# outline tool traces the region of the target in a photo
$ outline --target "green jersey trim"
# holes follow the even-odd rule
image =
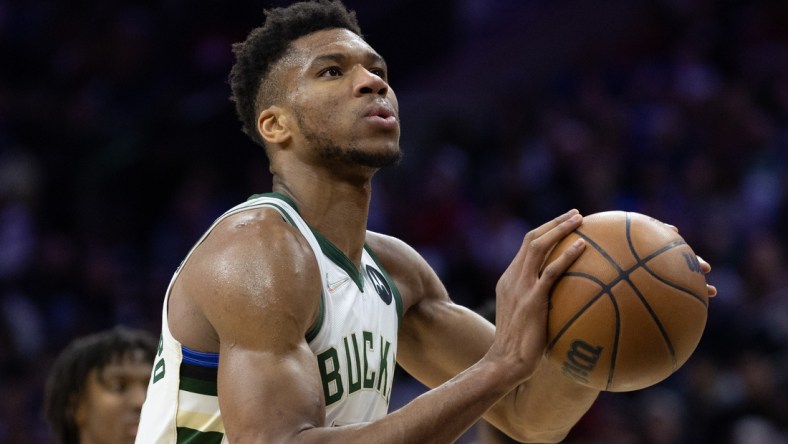
[[[284,194],[276,192],[271,192],[267,193],[260,193],[250,196],[246,201],[256,199],[262,197],[268,197],[275,198],[281,200],[285,202],[293,208],[296,212],[300,214],[300,213],[294,201],[288,196]]]
[[[308,330],[305,335],[307,342],[312,341],[318,334],[324,322],[324,301],[321,293],[321,295],[318,310],[318,314],[313,325]],[[248,199],[250,200],[262,197],[269,197],[281,200],[288,204],[297,212],[299,212],[293,201],[286,195],[279,193],[266,193],[253,195]],[[273,203],[268,203],[266,204],[276,208],[286,219],[291,226],[296,227],[294,220],[290,216],[281,206]]]
[[[337,247],[329,240],[319,232],[310,226],[310,229],[320,245],[322,251],[329,259],[346,272],[356,285],[360,291],[364,292],[364,280],[361,271],[356,268],[351,260]],[[370,255],[384,276],[388,281],[393,291],[398,318],[399,327],[401,326],[403,315],[403,304],[400,292],[392,279],[383,267],[377,257],[369,246],[365,243],[364,248]],[[307,331],[306,338],[308,342],[312,340],[317,336],[324,321],[324,302],[321,296],[318,316],[313,326]],[[269,193],[255,194],[248,199],[250,200],[262,197],[269,197],[278,199],[283,201],[290,205],[299,215],[300,213],[295,203],[290,197],[278,192],[273,192]],[[272,203],[268,204],[278,209],[287,219],[290,224],[295,226],[294,222],[284,210],[279,206]]]
[[[322,251],[331,261],[344,270],[362,292],[364,289],[364,281],[360,270],[357,269],[352,262],[345,254],[323,235],[310,226],[309,228],[315,236],[320,246]],[[289,204],[297,213],[300,213],[295,203],[290,197],[281,193],[274,192],[270,193],[256,194],[249,198],[250,200],[255,198],[264,197],[270,197],[282,200]],[[293,224],[292,219],[289,223]]]
[[[305,336],[308,343],[314,340],[320,331],[323,325],[325,316],[324,302],[322,294],[321,295],[320,302],[317,317],[314,323],[307,332]]]
[[[402,298],[397,286],[393,280],[382,265],[376,255],[370,247],[366,243],[364,247],[377,266],[380,271],[384,276],[389,283],[393,293],[398,317],[398,327],[401,327],[403,316],[403,303]]]
[[[318,242],[322,251],[331,261],[344,270],[353,281],[359,289],[362,293],[364,289],[364,281],[361,272],[357,269],[349,258],[337,247],[321,234],[310,227]]]

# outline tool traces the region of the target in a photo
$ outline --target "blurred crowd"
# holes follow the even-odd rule
[[[706,331],[696,353],[676,374],[653,388],[631,393],[604,393],[567,439],[567,443],[653,443],[788,444],[788,175],[788,3],[778,0],[745,1],[679,0],[622,1],[468,0],[366,2],[349,0],[370,43],[387,58],[401,107],[404,157],[401,166],[378,173],[369,227],[402,238],[422,253],[441,276],[455,301],[488,313],[496,282],[528,230],[573,207],[586,214],[613,209],[641,212],[677,226],[695,251],[714,266],[709,278],[720,293],[711,303]],[[174,268],[215,217],[251,194],[271,190],[264,152],[245,138],[233,113],[226,77],[232,63],[231,45],[260,23],[262,8],[287,2],[88,1],[0,1],[0,357],[0,443],[52,443],[40,414],[43,382],[53,358],[72,338],[120,324],[159,333],[162,297]],[[399,374],[392,409],[422,389],[404,374]]]

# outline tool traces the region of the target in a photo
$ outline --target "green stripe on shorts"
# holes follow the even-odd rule
[[[177,427],[177,444],[220,444],[223,438],[223,434],[218,432],[201,432],[197,430],[181,427]]]
[[[209,396],[217,396],[218,393],[217,388],[217,383],[214,381],[206,381],[192,378],[182,377],[180,381],[179,388],[182,390]]]

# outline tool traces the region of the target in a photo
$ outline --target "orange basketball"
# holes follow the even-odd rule
[[[579,237],[585,239],[586,247],[582,254],[556,283],[550,295],[547,354],[567,376],[586,386],[609,391],[629,391],[644,388],[662,381],[682,366],[696,349],[706,325],[708,302],[706,281],[695,253],[676,231],[655,219],[634,212],[610,211],[586,216],[582,225],[560,242],[548,258],[548,263]]]

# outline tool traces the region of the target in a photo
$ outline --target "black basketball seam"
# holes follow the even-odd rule
[[[585,240],[587,244],[589,244],[613,266],[619,273],[620,275],[623,271],[617,263],[600,245],[595,242],[588,236],[579,230],[576,230],[576,234]]]
[[[684,240],[678,240],[660,249],[643,259],[644,264],[643,267],[647,272],[658,280],[671,287],[694,298],[708,308],[708,301],[703,299],[703,297],[696,294],[686,288],[680,286],[667,280],[653,272],[646,264],[658,256],[674,248],[684,245],[688,245]]]
[[[587,304],[576,313],[572,318],[567,321],[548,345],[547,350],[551,351],[554,345],[579,317],[604,294],[610,291],[611,288],[621,280],[621,276],[624,271],[620,267],[604,249],[591,238],[578,229],[574,232],[586,241],[590,245],[615,268],[619,275],[611,284],[605,284],[594,276],[589,274],[573,272],[566,272],[561,276],[561,280],[565,276],[574,276],[588,279],[600,286],[601,290],[598,294],[591,298]],[[620,320],[617,311],[615,343],[618,342]]]
[[[632,272],[641,267],[647,270],[646,263],[659,255],[676,247],[676,246],[686,244],[682,241],[675,241],[652,253],[644,259],[640,258],[634,247],[631,236],[631,213],[626,212],[626,237],[630,250],[636,261],[635,265],[628,270],[625,280],[634,291],[637,296],[658,328],[669,350],[674,370],[677,362],[675,349],[669,336],[663,324],[650,305],[646,300],[638,288],[629,278]]]
[[[644,265],[644,269],[653,277],[665,284],[677,290],[690,296],[694,299],[701,303],[704,307],[708,308],[708,302],[701,297],[694,293],[692,291],[667,280],[653,272],[647,265]]]
[[[603,293],[608,295],[614,308],[615,314],[615,328],[613,346],[611,352],[611,360],[606,388],[609,388],[612,382],[621,334],[620,327],[621,320],[618,305],[612,292],[612,288],[625,277],[625,272],[620,266],[608,253],[608,252],[588,236],[583,233],[578,229],[575,233],[582,238],[596,250],[602,257],[606,259],[609,263],[618,273],[618,277],[610,283],[606,285],[600,281],[593,279],[603,288]],[[572,323],[594,303],[602,296],[598,294],[572,319],[565,326],[560,333],[562,333],[570,327]],[[556,339],[561,335],[557,335]]]
[[[550,342],[547,347],[548,351],[552,350],[555,344],[561,337],[582,314],[601,297],[610,289],[606,285],[594,276],[586,273],[571,272],[567,272],[562,275],[562,278],[566,276],[571,276],[589,279],[601,287],[601,291],[594,296],[579,310],[575,313],[573,317],[566,321],[561,329]]]
[[[654,321],[663,337],[663,340],[667,343],[674,369],[676,368],[677,361],[676,358],[676,353],[671,340],[666,330],[654,311],[640,291],[628,277],[626,281],[633,290]]]
[[[614,308],[616,316],[615,333],[608,379],[606,389],[610,387],[614,373],[620,337],[620,313],[615,296],[612,292],[612,288],[622,281],[626,281],[629,286],[634,289],[637,296],[646,309],[662,335],[669,349],[674,369],[677,361],[674,348],[666,330],[657,316],[642,294],[629,277],[634,271],[641,267],[648,273],[662,282],[674,288],[691,296],[707,306],[707,302],[689,290],[669,282],[657,275],[648,267],[647,263],[665,252],[682,245],[686,245],[685,240],[675,241],[661,248],[642,259],[637,255],[631,237],[631,213],[626,212],[626,220],[625,233],[630,250],[636,260],[635,264],[627,270],[622,269],[616,261],[603,248],[587,235],[578,229],[574,232],[590,245],[604,258],[609,262],[618,273],[617,277],[608,284],[605,284],[594,276],[589,274],[576,272],[566,272],[561,276],[571,276],[588,279],[600,286],[600,292],[594,296],[566,322],[548,345],[547,351],[551,351],[556,343],[571,326],[600,298],[604,295],[608,295]]]
[[[548,352],[552,350],[556,343],[571,326],[574,322],[584,314],[586,310],[592,306],[596,301],[604,295],[607,295],[610,299],[615,311],[615,329],[614,338],[611,355],[611,362],[608,371],[608,377],[606,389],[610,387],[614,373],[620,335],[620,314],[617,303],[614,296],[611,292],[612,287],[622,280],[617,278],[612,285],[606,285],[596,277],[590,274],[574,272],[567,272],[562,276],[571,276],[588,279],[600,286],[601,291],[589,300],[581,309],[576,312],[572,318],[565,322],[561,329],[550,342],[547,347]]]
[[[611,362],[610,362],[608,378],[606,386],[606,390],[611,386],[615,371],[620,334],[620,314],[617,302],[612,292],[612,286],[610,291],[607,292],[615,311],[615,317],[616,321],[615,326],[615,332],[614,341],[611,353]]]

